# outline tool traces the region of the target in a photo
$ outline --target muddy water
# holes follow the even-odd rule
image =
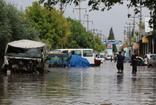
[[[129,64],[125,64],[125,70],[123,74],[116,74],[116,68],[115,63],[107,61],[103,63],[100,67],[82,68],[49,68],[49,73],[39,74],[17,74],[13,73],[8,76],[5,74],[0,73],[0,105],[151,105],[156,105],[156,69],[148,69],[145,67],[138,67],[138,71],[137,75],[131,75],[131,67]]]

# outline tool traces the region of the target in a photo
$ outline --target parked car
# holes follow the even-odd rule
[[[2,68],[3,71],[5,72],[9,70],[11,71],[20,72],[18,71],[23,72],[23,71],[32,72],[37,71],[43,73],[45,69],[47,69],[49,64],[49,60],[47,56],[47,47],[45,43],[29,40],[19,40],[17,41],[9,42],[6,47],[6,49],[4,57],[4,62]]]
[[[106,58],[106,60],[109,60],[114,59],[114,56],[112,55],[107,55]]]
[[[101,63],[103,63],[105,58],[104,59],[104,55],[99,55],[99,58],[97,59],[101,60]]]
[[[140,56],[137,56],[136,59],[139,59],[139,61],[137,63],[138,66],[144,66],[145,64],[144,64],[144,59],[141,57]],[[132,64],[130,64],[131,66]],[[131,62],[132,63],[132,62]]]
[[[145,64],[144,63],[144,59],[142,57],[138,56],[135,58],[141,60],[137,62],[137,65],[140,66],[144,66]]]
[[[144,58],[144,64],[147,65],[149,60],[155,55],[156,55],[156,54],[146,54]]]
[[[149,67],[153,68],[152,67],[156,68],[156,55],[155,55],[150,59],[149,60],[147,66],[147,67],[151,68]]]

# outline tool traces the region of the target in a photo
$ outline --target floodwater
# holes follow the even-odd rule
[[[10,75],[0,73],[0,105],[156,105],[156,69],[148,69],[146,66],[138,67],[138,72],[135,76],[131,74],[131,67],[129,63],[125,63],[125,69],[123,74],[117,74],[116,65],[114,62],[105,61],[100,67],[80,68],[49,68],[49,72],[42,74],[30,74],[25,73],[21,74],[13,73]]]

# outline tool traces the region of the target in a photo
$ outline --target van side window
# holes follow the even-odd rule
[[[62,53],[68,54],[68,50],[64,50],[66,51],[62,51]]]
[[[81,50],[73,50],[69,53],[76,55],[81,56]]]
[[[90,50],[83,50],[83,57],[92,57],[93,56],[93,52]]]

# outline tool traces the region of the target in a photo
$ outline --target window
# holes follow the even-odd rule
[[[92,57],[93,55],[93,54],[92,50],[83,50],[83,57]]]
[[[154,55],[153,60],[156,60],[156,56],[155,57]]]
[[[150,59],[151,58],[155,55],[150,55]]]
[[[81,56],[81,50],[73,50],[69,52],[72,53],[70,54]]]
[[[61,50],[55,50],[53,51],[51,52],[53,53],[61,53]]]
[[[68,54],[68,50],[64,50],[64,51],[61,52],[67,54]]]
[[[41,57],[41,53],[43,49],[41,48],[26,48],[28,49],[24,48],[20,48],[16,47],[8,46],[7,53],[8,56],[22,57],[29,57],[34,58],[38,57],[36,58]]]

